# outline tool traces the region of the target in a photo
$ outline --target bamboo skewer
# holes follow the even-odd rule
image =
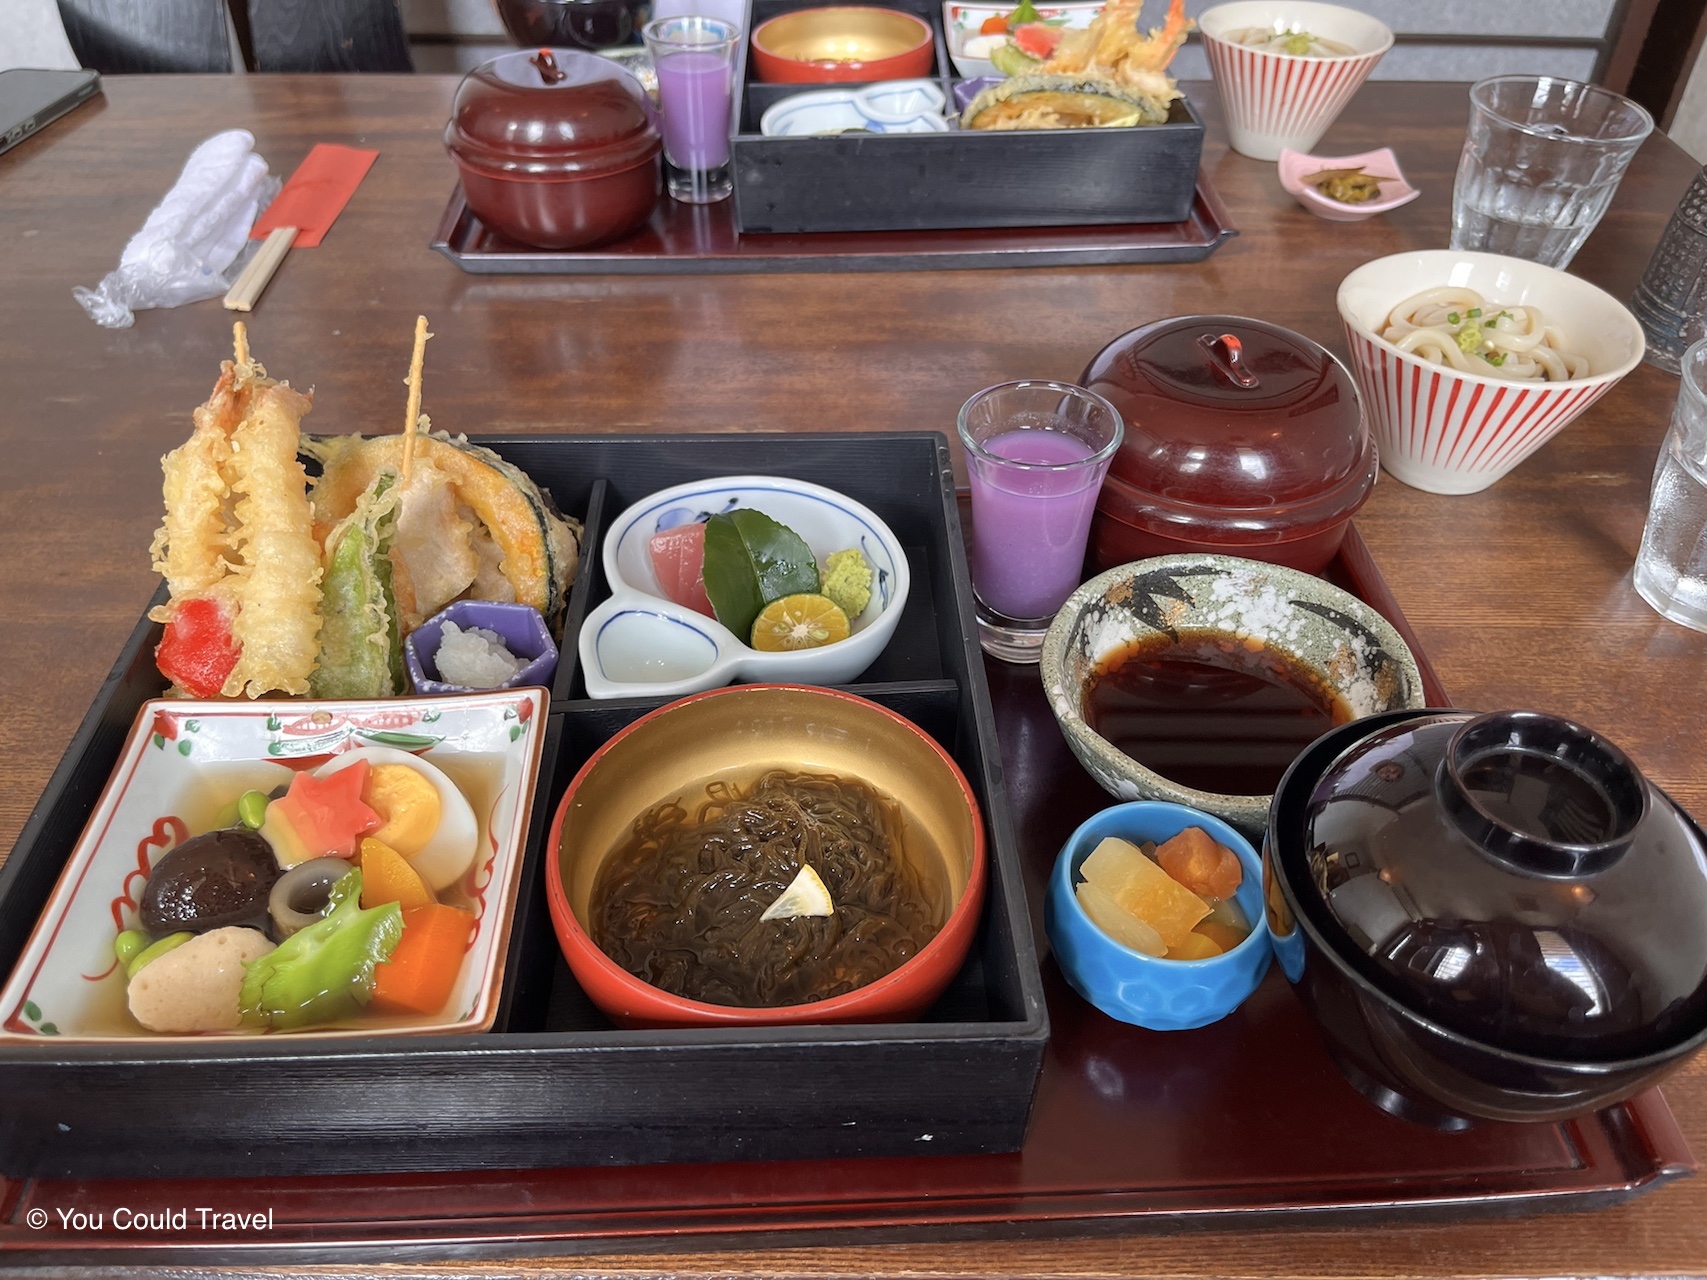
[[[406,414],[401,470],[402,484],[407,486],[410,476],[415,439],[419,422],[425,342],[432,336],[427,330],[427,318],[423,315],[417,317],[409,376],[406,380],[409,391]]]
[[[235,363],[240,370],[250,364],[250,354],[247,341],[246,325],[241,321],[235,321],[233,326]]]

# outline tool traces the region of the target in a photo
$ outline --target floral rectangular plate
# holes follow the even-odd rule
[[[144,704],[104,792],[0,997],[0,1038],[10,1042],[200,1041],[214,1035],[286,1034],[341,1037],[484,1032],[493,1022],[545,732],[546,690],[529,688],[417,700],[233,702],[155,700]],[[115,959],[114,942],[119,931],[138,926],[137,909],[151,865],[180,841],[213,827],[215,813],[247,789],[269,790],[352,751],[406,752],[439,767],[469,802],[477,832],[473,864],[445,893],[476,915],[475,929],[449,1002],[435,1015],[369,1014],[322,1028],[286,1033],[247,1029],[198,1035],[162,1035],[143,1029],[127,1010],[124,968]]]
[[[1002,75],[988,58],[967,53],[966,42],[979,36],[982,25],[988,18],[1007,15],[1013,11],[1015,5],[969,4],[946,0],[943,7],[945,33],[948,41],[950,57],[961,78]],[[1074,29],[1086,28],[1104,6],[1101,0],[1068,0],[1067,4],[1037,5],[1040,22]]]

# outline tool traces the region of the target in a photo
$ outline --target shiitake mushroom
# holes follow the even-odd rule
[[[269,892],[281,873],[271,847],[259,834],[244,827],[218,829],[192,838],[169,851],[154,865],[143,893],[139,909],[141,928],[155,936],[183,931],[201,933],[228,926],[245,926],[263,930],[267,928]]]

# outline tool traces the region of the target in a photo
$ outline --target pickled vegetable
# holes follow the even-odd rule
[[[1173,879],[1129,841],[1112,837],[1104,839],[1080,866],[1081,878],[1108,893],[1122,909],[1154,929],[1170,950],[1179,945],[1198,922],[1210,913],[1210,905]]]
[[[1189,827],[1158,847],[1156,854],[1157,864],[1173,879],[1202,898],[1221,899],[1233,897],[1243,880],[1243,869],[1238,856],[1231,850],[1220,844],[1201,828]]]

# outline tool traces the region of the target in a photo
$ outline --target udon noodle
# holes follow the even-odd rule
[[[1223,38],[1227,41],[1266,52],[1312,57],[1340,57],[1353,55],[1358,51],[1351,45],[1317,36],[1307,31],[1278,31],[1271,27],[1248,27],[1229,31]]]
[[[828,775],[774,770],[744,789],[725,781],[712,781],[692,815],[675,799],[654,806],[636,819],[630,836],[602,865],[590,897],[590,933],[609,958],[640,979],[679,996],[721,1005],[763,1007],[822,1000],[851,991],[885,975],[919,951],[941,928],[947,894],[936,852],[928,847],[917,861],[906,856],[904,818],[897,804],[859,781]],[[829,891],[833,914],[762,920],[761,915],[793,882],[803,866],[811,866]]]
[[[1566,348],[1564,335],[1556,325],[1548,324],[1539,309],[1522,305],[1500,306],[1486,302],[1478,292],[1464,288],[1442,287],[1419,293],[1394,307],[1379,335],[1401,349],[1435,363],[1446,364],[1459,371],[1518,380],[1564,381],[1590,375],[1589,359]]]

